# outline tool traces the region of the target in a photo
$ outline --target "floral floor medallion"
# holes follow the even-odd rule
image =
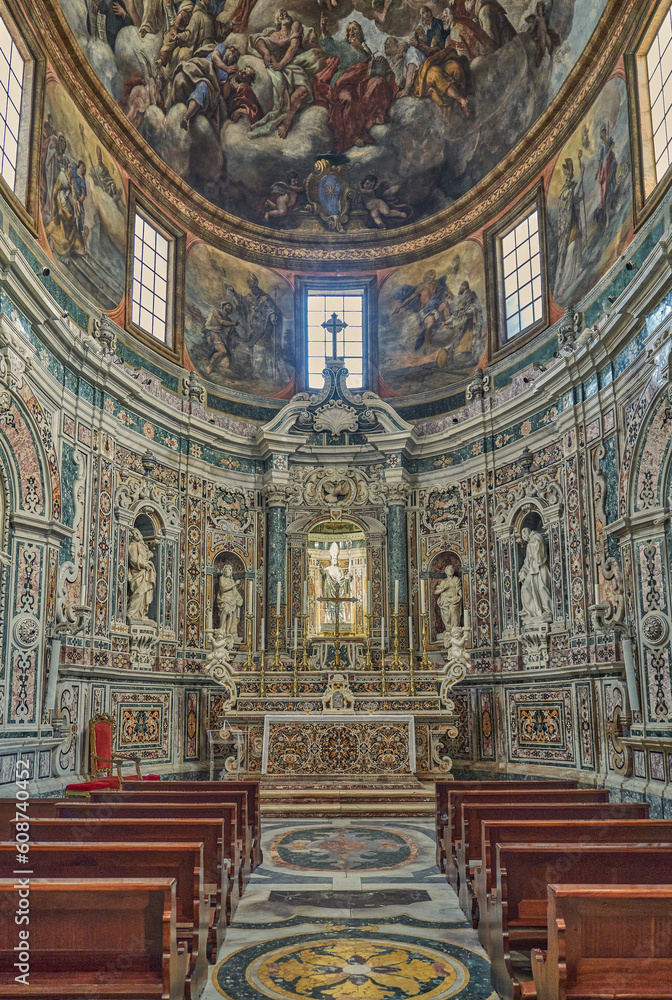
[[[263,997],[272,1000],[404,1000],[417,997],[423,1000],[444,1000],[459,996],[463,1000],[480,1000],[492,996],[488,963],[474,953],[451,943],[399,936],[387,938],[344,927],[338,935],[303,935],[284,939],[279,947],[277,939],[243,949],[226,958],[215,971],[215,982],[219,993],[229,1000],[258,1000]]]
[[[274,862],[294,868],[307,870],[338,871],[380,870],[398,867],[416,860],[418,853],[417,845],[402,833],[367,827],[335,830],[332,826],[284,832],[272,842],[270,853]]]

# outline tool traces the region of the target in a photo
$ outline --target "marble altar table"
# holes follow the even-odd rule
[[[283,776],[302,775],[338,776],[393,775],[409,775],[416,771],[414,716],[409,714],[370,714],[358,713],[274,713],[265,715],[262,760],[262,774]]]

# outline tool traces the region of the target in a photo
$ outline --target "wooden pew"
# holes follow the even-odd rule
[[[48,1000],[79,997],[88,1000],[183,1000],[185,979],[189,960],[187,949],[179,950],[177,940],[175,879],[130,879],[124,882],[96,879],[30,879],[29,975],[23,983],[15,982],[17,960],[20,928],[11,920],[0,920],[0,997],[30,997]],[[0,912],[9,906],[16,910],[18,899],[14,878],[0,881]]]
[[[496,887],[496,876],[494,870],[497,844],[519,843],[564,842],[568,843],[585,842],[600,844],[630,842],[672,844],[672,820],[651,820],[644,818],[617,818],[618,812],[610,805],[611,813],[604,818],[593,820],[584,819],[578,820],[543,819],[527,820],[481,820],[481,863],[476,869],[472,879],[477,897],[477,910],[474,916],[478,924],[479,939],[484,948],[489,951],[486,914],[487,910],[487,896]],[[648,804],[639,804],[642,817],[648,809]],[[622,804],[630,809],[633,804]]]
[[[9,839],[10,821],[18,817],[25,820],[25,814],[19,812],[16,807],[16,800],[12,798],[0,798],[0,841],[5,841]],[[27,812],[29,819],[49,816],[53,815],[53,804],[59,799],[51,798],[30,798]]]
[[[609,792],[603,789],[547,789],[543,790],[470,791],[449,793],[449,813],[452,823],[447,823],[444,831],[447,877],[454,890],[459,893],[459,884],[460,861],[464,836],[462,806],[471,804],[509,805],[515,803],[525,804],[559,802],[592,803],[609,801]],[[446,840],[451,836],[451,841]]]
[[[435,820],[437,851],[436,849],[437,864],[441,872],[445,874],[444,833],[444,826],[450,820],[449,803],[449,791],[496,791],[508,789],[535,790],[551,788],[576,788],[578,782],[561,780],[556,781],[518,780],[464,780],[460,781],[435,781]],[[130,782],[124,782],[126,788]]]
[[[225,833],[222,848],[223,856],[230,860],[233,881],[231,896],[237,900],[243,891],[241,870],[240,847],[237,838],[237,805],[229,803],[218,803],[198,805],[167,803],[146,804],[139,802],[120,803],[116,802],[94,803],[66,800],[55,803],[55,814],[64,818],[125,818],[155,819],[158,824],[167,818],[223,819]]]
[[[186,942],[190,953],[190,963],[185,984],[185,1000],[197,1000],[207,982],[207,947],[209,912],[209,898],[204,896],[203,863],[203,845],[199,843],[155,843],[137,844],[121,843],[93,844],[41,843],[30,845],[30,866],[40,878],[59,879],[140,879],[174,878],[176,882],[176,922],[178,941]],[[16,845],[11,843],[0,843],[0,879],[12,878],[15,868]]]
[[[536,996],[531,970],[516,970],[512,952],[528,952],[534,948],[547,949],[547,885],[552,884],[643,884],[672,883],[672,846],[635,843],[608,845],[584,844],[509,844],[497,846],[497,892],[489,898],[488,910],[492,985],[504,1000],[518,1000]]]
[[[153,786],[153,791],[163,790],[178,791],[206,791],[225,792],[229,788],[238,789],[246,791],[248,798],[248,820],[252,827],[254,841],[253,846],[253,868],[263,864],[263,854],[261,848],[260,791],[260,784],[259,780],[191,781],[186,780],[165,782],[157,786]],[[131,790],[142,790],[146,783],[141,781],[133,780],[124,780],[124,789]],[[225,793],[222,797],[227,798]]]
[[[236,835],[240,846],[241,864],[241,894],[249,881],[252,866],[253,840],[252,829],[248,821],[248,796],[244,790],[232,790],[222,794],[221,792],[181,791],[147,789],[129,790],[111,790],[91,791],[89,801],[93,803],[119,802],[155,804],[164,802],[173,804],[192,805],[215,805],[232,803],[237,805],[237,826]]]
[[[44,818],[31,821],[31,843],[48,842],[65,842],[73,844],[120,842],[142,843],[165,842],[202,842],[203,848],[204,892],[210,899],[208,943],[215,956],[225,937],[227,923],[231,919],[237,904],[237,894],[231,892],[230,860],[222,855],[222,842],[224,835],[224,822],[220,819],[172,819],[163,821],[159,826],[154,820],[132,819],[58,819]],[[12,823],[10,840],[14,839],[14,824]]]
[[[548,951],[545,957],[539,948],[533,951],[532,969],[538,1000],[583,1000],[587,997],[627,997],[633,1000],[672,999],[672,885],[552,885],[548,887]]]
[[[475,901],[475,890],[472,880],[472,873],[482,863],[481,834],[482,819],[517,819],[517,803],[513,803],[509,806],[493,806],[489,803],[483,804],[466,804],[462,806],[462,839],[457,846],[457,856],[460,904],[469,920],[472,912],[472,897]],[[566,806],[568,811],[561,818],[572,818],[572,805],[587,805],[597,809],[592,813],[581,812],[576,818],[602,818],[643,819],[648,816],[648,804],[636,803],[610,803],[606,801],[599,801],[574,803],[570,800],[554,801],[545,804]],[[527,819],[543,818],[542,813],[533,814]],[[536,802],[530,805],[542,806],[546,803]],[[560,814],[554,812],[551,816],[560,819]],[[522,809],[531,804],[523,803]],[[497,808],[505,810],[498,813]]]

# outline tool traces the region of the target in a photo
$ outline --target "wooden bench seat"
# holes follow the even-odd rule
[[[222,819],[224,826],[224,840],[222,846],[223,856],[229,859],[233,882],[231,888],[231,906],[235,908],[242,892],[241,861],[241,846],[237,837],[237,805],[230,803],[218,803],[197,805],[169,803],[116,802],[95,803],[67,800],[62,800],[55,803],[55,812],[59,817],[76,819],[81,818],[131,818],[154,819],[158,825],[165,819]]]
[[[176,913],[178,940],[186,942],[191,960],[185,986],[185,1000],[197,1000],[207,981],[207,947],[209,916],[209,898],[204,895],[203,862],[203,845],[199,843],[146,844],[113,843],[103,844],[31,843],[30,852],[31,865],[41,878],[95,878],[108,880],[131,878],[176,878]],[[16,844],[0,842],[0,878],[11,878],[15,868]]]
[[[451,808],[454,812],[454,820],[452,826],[456,837],[450,845],[446,844],[446,850],[451,852],[446,854],[447,877],[452,887],[460,895],[461,888],[460,878],[465,869],[467,852],[471,853],[473,841],[479,842],[480,832],[480,823],[472,830],[468,822],[465,828],[464,809],[469,806],[499,805],[506,806],[542,804],[600,804],[609,802],[609,792],[603,789],[561,789],[532,791],[516,790],[512,792],[460,793],[451,797]],[[467,901],[464,894],[461,898],[461,905],[466,906]]]
[[[672,885],[595,885],[549,884],[547,892],[548,953],[536,948],[533,954],[532,969],[538,1000],[591,1000],[595,998],[627,998],[631,1000],[670,1000],[672,996]]]
[[[20,928],[11,920],[0,920],[0,998],[30,997],[42,1000],[99,1000],[182,1000],[189,962],[189,951],[178,946],[176,911],[176,883],[174,879],[130,879],[123,882],[100,879],[45,879],[30,877],[29,973],[27,983],[15,982],[15,976],[22,973],[13,964],[17,960]],[[15,878],[0,880],[0,912],[14,912],[18,901]]]
[[[263,854],[261,848],[260,793],[260,782],[256,780],[228,780],[222,781],[170,781],[158,786],[152,786],[152,791],[167,789],[173,792],[195,791],[202,792],[221,792],[224,800],[226,799],[226,790],[230,788],[237,790],[244,790],[248,798],[248,821],[251,825],[253,836],[253,868],[263,864]],[[144,782],[133,779],[124,781],[124,790],[143,790]]]
[[[512,952],[528,952],[534,948],[547,949],[547,885],[552,884],[650,884],[672,882],[672,849],[670,845],[636,843],[609,845],[585,843],[501,844],[497,846],[497,890],[488,899],[489,936],[491,944],[491,976],[493,986],[504,1000],[519,1000],[537,995],[531,973],[517,972]]]
[[[91,792],[89,799],[91,803],[121,802],[154,804],[167,803],[179,805],[206,805],[235,804],[237,808],[237,821],[236,834],[240,847],[241,862],[240,869],[240,886],[241,894],[248,883],[252,871],[253,837],[252,828],[248,820],[248,797],[244,790],[228,790],[224,792],[180,791],[175,792],[170,789],[157,789],[153,787],[149,790],[145,788],[134,790],[104,790]]]
[[[672,844],[672,820],[652,820],[644,818],[618,818],[619,812],[609,805],[610,814],[594,820],[583,819],[579,820],[541,819],[481,820],[481,864],[473,871],[472,880],[476,892],[477,906],[474,917],[478,927],[479,939],[484,948],[489,951],[486,914],[488,894],[493,891],[496,885],[495,861],[497,844],[549,842],[553,843],[564,842],[570,843],[585,842],[600,844],[630,842]],[[629,810],[632,804],[622,804]],[[640,815],[640,810],[636,809],[636,815]],[[642,811],[649,809],[647,804]]]
[[[464,780],[460,781],[435,781],[435,808],[436,850],[437,864],[441,872],[445,874],[444,831],[444,826],[451,818],[449,802],[449,793],[461,791],[500,791],[508,789],[535,790],[558,788],[573,788],[577,787],[577,782],[569,780],[548,781],[526,780]],[[126,788],[130,782],[125,782]]]
[[[216,954],[225,937],[226,926],[235,911],[234,901],[238,895],[232,898],[229,859],[222,856],[222,843],[225,825],[221,819],[172,819],[163,821],[159,826],[155,821],[140,819],[77,819],[40,818],[31,821],[30,835],[32,843],[49,842],[63,842],[75,844],[121,842],[140,843],[199,842],[203,844],[203,864],[204,892],[210,899],[208,942],[212,953]],[[11,823],[10,841],[14,839],[14,823]]]

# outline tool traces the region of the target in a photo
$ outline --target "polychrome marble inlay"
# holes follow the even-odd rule
[[[402,833],[373,828],[356,828],[335,830],[332,826],[295,830],[279,835],[271,845],[271,857],[276,863],[300,869],[339,871],[378,870],[398,867],[414,861],[418,854],[417,845]]]

